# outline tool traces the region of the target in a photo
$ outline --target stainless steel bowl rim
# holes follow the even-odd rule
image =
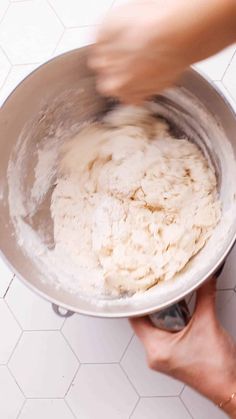
[[[3,260],[8,266],[11,271],[30,289],[43,298],[67,310],[77,312],[81,314],[98,317],[118,318],[127,317],[127,313],[117,313],[105,312],[102,310],[97,309],[96,311],[77,308],[75,306],[67,304],[60,300],[53,298],[40,290],[21,275],[5,256],[3,252],[0,249],[0,255]],[[182,299],[188,294],[192,292],[202,285],[207,279],[213,275],[226,259],[234,244],[236,239],[236,230],[234,235],[226,249],[219,259],[217,264],[210,269],[208,273],[199,280],[197,285],[190,286],[176,297],[169,300],[168,303],[158,304],[158,310],[163,309],[177,302]],[[229,101],[227,99],[215,84],[205,75],[200,71],[194,68],[194,72],[199,74],[201,78],[205,80],[217,93],[224,102],[230,112],[235,116],[235,112]],[[135,308],[129,312],[129,317],[140,316],[150,314],[157,311],[157,307],[153,305],[145,309],[140,310]],[[47,64],[55,60],[55,58],[48,61],[40,66],[31,73],[16,87],[5,101],[2,107],[8,102],[20,85],[24,83],[26,79],[30,78],[32,74],[36,72]],[[64,56],[71,54],[71,51],[61,55]]]

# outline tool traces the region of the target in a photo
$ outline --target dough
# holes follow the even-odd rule
[[[216,176],[200,149],[187,139],[175,139],[170,133],[167,123],[155,117],[145,108],[128,106],[119,106],[104,117],[103,121],[94,123],[82,128],[75,138],[67,142],[61,151],[61,158],[57,182],[52,196],[51,211],[54,222],[54,236],[56,248],[62,250],[73,266],[84,269],[91,273],[91,282],[87,274],[84,289],[101,291],[96,282],[96,272],[98,278],[103,278],[103,292],[116,295],[131,294],[146,290],[159,282],[168,280],[181,270],[196,253],[203,247],[220,219],[221,212],[217,192]]]

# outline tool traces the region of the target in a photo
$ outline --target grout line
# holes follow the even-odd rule
[[[121,364],[126,354],[128,349],[135,337],[135,336],[134,332],[125,350],[124,351],[124,352],[120,359],[119,363]]]
[[[133,389],[139,398],[140,396],[140,395],[132,382],[130,378],[121,364],[119,365],[121,369],[125,375],[131,385]]]
[[[60,328],[51,329],[37,328],[37,329],[21,327],[22,333],[23,331],[26,335],[26,333],[30,333],[45,332],[43,333],[52,332],[57,332],[61,333]]]
[[[64,397],[42,397],[37,396],[33,397],[27,397],[27,400],[64,400]]]
[[[23,402],[21,407],[16,417],[16,419],[19,419],[21,415],[22,412],[27,400],[25,399]]]
[[[14,273],[12,278],[13,279],[11,279],[9,284],[3,296],[3,298],[4,300],[8,292],[15,277]],[[4,83],[5,85],[5,82]]]
[[[1,17],[0,22],[1,24],[4,19],[11,5],[11,2],[9,2],[9,4],[6,9],[4,13],[3,14],[2,19]]]
[[[136,402],[134,407],[131,412],[129,416],[129,419],[131,419],[139,403],[141,399],[139,395],[137,402]]]
[[[99,27],[102,25],[99,23],[90,23],[92,24],[78,25],[69,26],[67,27],[66,25],[65,29],[66,31],[69,30],[73,29],[77,29],[90,28]]]
[[[14,318],[16,322],[20,328],[20,329],[23,333],[24,330],[18,319],[15,314],[11,307],[10,307],[8,303],[7,299],[8,298],[4,299],[4,301],[9,310]]]
[[[36,330],[31,330],[25,329],[21,332],[25,334],[24,335],[37,332],[46,332],[48,331]],[[49,332],[51,332],[50,330]]]
[[[11,70],[12,66],[12,64],[9,59],[5,51],[2,46],[3,45],[0,45],[0,49],[2,53],[5,57],[7,61],[10,66],[10,70],[9,68],[7,75],[4,80],[3,84],[1,85],[1,89],[4,83],[5,84],[6,79],[8,76]]]
[[[185,385],[183,382],[183,387],[181,391],[178,396],[181,397],[181,395],[182,395],[184,391],[186,386]]]
[[[78,419],[76,415],[74,413],[70,405],[66,399],[64,399],[64,401],[68,408],[72,414],[74,418],[74,419]]]
[[[236,100],[232,94],[231,92],[226,85],[225,85],[223,80],[220,81],[220,82],[223,88],[224,89],[220,88],[220,90],[221,94],[225,97],[230,104],[233,109],[234,110],[235,110]],[[228,95],[229,97],[229,98],[227,97]]]
[[[56,53],[56,51],[66,31],[65,28],[64,29],[60,37],[59,38],[59,39],[55,47],[52,52],[51,57],[52,58],[54,58]]]
[[[17,340],[17,341],[13,349],[14,350],[12,350],[7,362],[7,366],[8,366],[12,358],[14,353],[15,353],[16,348],[18,345],[22,337],[24,332],[23,331],[21,328],[21,332],[18,339]]]
[[[193,417],[191,412],[185,403],[181,396],[179,398],[186,410],[189,414],[192,419],[194,419],[194,417]]]
[[[45,63],[46,63],[46,59],[45,61],[30,62],[24,63],[20,63],[12,64],[12,67],[19,67],[26,66],[30,66],[34,65],[35,66],[39,66]],[[32,0],[28,0],[26,1],[30,1]]]
[[[119,363],[121,363],[127,351],[129,346],[130,346],[132,339],[133,341],[134,336],[134,332],[133,332],[131,337],[122,354],[120,358]]]
[[[216,289],[216,294],[221,293],[232,291],[234,291],[234,289]]]
[[[66,27],[60,17],[55,9],[50,2],[50,1],[47,0],[47,3],[50,8],[53,12],[63,27],[65,31]],[[68,6],[69,8],[69,5]]]
[[[14,63],[11,62],[13,61],[11,61],[9,56],[6,51],[3,45],[1,43],[0,45],[1,49],[6,57],[8,61],[11,65],[12,66],[14,66]],[[0,23],[1,25],[1,20]]]
[[[63,338],[65,342],[69,347],[76,358],[79,364],[80,364],[80,362],[79,358],[71,345],[67,338],[64,334],[63,331],[59,331]]]
[[[141,396],[142,399],[147,399],[160,398],[164,398],[166,399],[171,398],[171,399],[175,398],[179,398],[179,397],[178,393],[176,396],[176,394],[174,395],[163,395],[147,396]]]
[[[6,366],[9,372],[9,373],[13,379],[19,389],[21,393],[24,397],[24,399],[27,399],[26,395],[21,387],[18,382],[16,378],[11,370],[8,365]]]
[[[71,389],[71,387],[72,387],[75,380],[79,371],[81,364],[79,364],[77,369],[76,370],[76,371],[72,379],[70,384],[69,385],[67,390],[64,396],[64,400],[66,400],[66,398]]]
[[[119,367],[119,361],[115,361],[109,362],[110,361],[104,362],[81,362],[80,360],[80,364],[83,365],[92,365],[90,366],[99,365],[118,365]]]
[[[223,75],[219,81],[223,81],[224,78],[233,60],[236,55],[236,48],[230,60],[229,61],[229,62],[223,74]]]
[[[63,335],[64,336],[62,329],[64,328],[67,318],[64,318],[61,326],[59,330],[60,330],[60,331]]]

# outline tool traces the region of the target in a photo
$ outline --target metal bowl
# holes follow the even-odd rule
[[[13,156],[17,157],[17,143],[21,137],[28,136],[28,158],[24,177],[18,188],[29,187],[34,169],[34,152],[42,138],[52,138],[57,128],[62,126],[69,131],[79,123],[91,118],[97,118],[114,104],[98,96],[94,87],[94,77],[86,67],[88,48],[82,48],[62,55],[45,64],[31,74],[17,87],[4,104],[0,112],[0,245],[2,256],[19,278],[37,293],[57,305],[72,311],[102,317],[126,317],[149,314],[162,309],[178,301],[202,284],[224,261],[233,245],[236,235],[236,212],[235,208],[236,186],[236,166],[235,162],[236,150],[236,115],[226,100],[209,81],[193,69],[186,71],[176,88],[169,90],[153,99],[152,106],[155,112],[168,120],[173,130],[186,134],[193,141],[197,142],[215,168],[218,177],[219,193],[222,203],[222,220],[204,249],[189,263],[187,267],[172,280],[158,285],[145,293],[136,296],[110,300],[105,298],[90,298],[69,292],[55,285],[41,268],[25,250],[24,245],[17,240],[13,221],[10,215],[9,198],[8,165]],[[47,214],[42,215],[47,223]]]

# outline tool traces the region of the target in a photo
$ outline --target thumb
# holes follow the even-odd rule
[[[162,339],[166,339],[167,337],[172,335],[171,333],[167,332],[157,328],[157,327],[152,324],[148,316],[144,316],[146,317],[133,318],[129,320],[135,333],[145,346],[149,346],[147,345],[152,341],[154,336],[161,341]]]
[[[215,313],[215,309],[216,289],[216,277],[214,276],[209,280],[198,290],[197,295],[197,300],[196,305],[195,316],[202,315],[202,313],[207,311],[213,313]]]

